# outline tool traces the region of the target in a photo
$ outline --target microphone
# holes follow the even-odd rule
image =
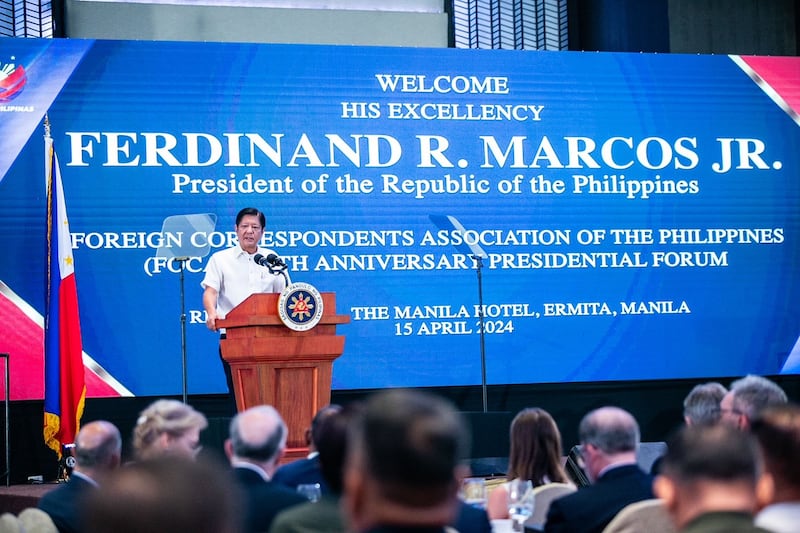
[[[253,258],[254,262],[262,266],[267,267],[286,267],[286,265],[275,253],[270,253],[265,257],[261,254],[256,254]]]

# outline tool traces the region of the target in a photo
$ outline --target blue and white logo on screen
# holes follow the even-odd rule
[[[323,303],[321,294],[316,288],[309,284],[301,282],[296,282],[286,287],[280,294],[278,302],[278,311],[281,321],[289,328],[296,331],[306,331],[317,325],[323,315]]]

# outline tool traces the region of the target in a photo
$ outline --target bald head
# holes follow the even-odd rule
[[[579,437],[581,444],[581,454],[585,466],[584,470],[589,478],[593,483],[609,467],[636,463],[636,455],[639,443],[639,428],[633,416],[625,410],[615,407],[603,407],[587,413],[581,421],[579,427]]]
[[[632,415],[623,409],[615,407],[602,407],[587,414],[582,420],[579,427],[579,436],[581,443],[593,445],[605,453],[611,455],[626,452],[635,452],[638,448],[640,436],[638,424]]]
[[[109,470],[119,466],[121,455],[121,436],[117,426],[107,421],[100,420],[85,424],[78,433],[75,442],[75,448],[76,470],[85,472],[95,470]]]
[[[236,415],[231,421],[229,442],[230,452],[233,459],[248,461],[260,464],[276,462],[285,447],[287,428],[279,413],[271,406],[263,405],[250,408]]]

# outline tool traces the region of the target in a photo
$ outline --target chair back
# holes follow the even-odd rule
[[[565,483],[549,483],[533,488],[534,498],[534,510],[532,514],[525,523],[526,526],[536,529],[543,529],[551,502],[561,497],[571,493],[577,490],[573,484]]]
[[[640,442],[637,454],[637,462],[640,468],[645,472],[652,473],[653,464],[665,454],[667,450],[666,442],[660,441],[658,442]]]
[[[669,515],[661,499],[649,499],[630,504],[623,508],[605,528],[602,533],[639,533],[643,532],[676,533],[677,530]]]

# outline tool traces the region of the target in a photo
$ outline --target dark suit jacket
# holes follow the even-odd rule
[[[583,533],[600,533],[603,529],[623,507],[631,503],[654,497],[652,490],[653,477],[644,472],[635,464],[613,468],[602,475],[594,484],[584,487],[573,493],[553,501],[549,509],[545,526],[545,532],[552,533],[578,532]]]
[[[318,458],[318,455],[310,459],[304,458],[280,466],[273,475],[272,480],[295,490],[299,484],[307,484],[320,483],[321,494],[331,494],[322,476]]]
[[[244,532],[267,532],[275,516],[281,511],[295,505],[308,502],[305,497],[288,488],[273,481],[267,482],[256,472],[246,468],[233,468],[234,478],[245,494],[245,507],[244,511],[245,525]]]
[[[78,476],[73,475],[66,483],[43,495],[38,504],[38,508],[44,511],[50,516],[60,533],[80,533],[83,529],[80,514],[82,500],[96,488],[93,484]]]
[[[455,522],[452,526],[460,533],[492,533],[492,528],[486,511],[480,508],[475,507],[464,502],[460,501],[459,511]]]

